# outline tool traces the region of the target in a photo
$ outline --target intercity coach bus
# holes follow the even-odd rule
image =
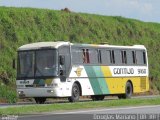
[[[21,46],[18,50],[17,75],[16,86],[17,84],[17,92],[20,98],[33,97],[37,103],[41,104],[45,102],[46,98],[63,97],[67,97],[70,102],[78,101],[80,96],[91,96],[92,100],[103,100],[105,96],[110,95],[116,95],[120,98],[130,98],[134,92],[135,93],[145,92],[149,90],[149,81],[148,76],[149,72],[148,67],[148,61],[147,52],[146,48],[142,45],[127,46],[105,45],[79,44],[75,44],[68,42],[39,42]]]

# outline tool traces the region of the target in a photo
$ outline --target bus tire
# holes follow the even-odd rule
[[[131,98],[131,97],[133,93],[133,88],[131,82],[127,82],[126,85],[125,90],[125,94],[123,95],[122,96],[123,99],[126,99]]]
[[[42,97],[37,97],[35,98],[34,98],[37,104],[44,104],[46,100],[46,98]]]
[[[99,101],[104,100],[105,96],[103,95],[95,95],[91,96],[91,99],[94,101]]]
[[[80,93],[80,88],[77,83],[74,83],[72,87],[72,96],[68,98],[69,102],[74,102],[79,101]]]

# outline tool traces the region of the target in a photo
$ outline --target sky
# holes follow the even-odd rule
[[[110,16],[120,16],[128,18],[132,18],[140,20],[147,22],[156,22],[160,23],[160,0],[0,0],[0,6],[19,7],[24,7],[41,8],[57,10],[60,10],[67,7],[68,8],[72,11],[77,12],[84,13],[88,13],[101,15]]]

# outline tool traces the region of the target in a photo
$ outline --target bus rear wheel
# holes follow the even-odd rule
[[[79,101],[80,93],[80,89],[77,83],[74,83],[72,89],[72,96],[68,98],[69,102],[74,102]]]
[[[124,99],[131,98],[131,97],[133,93],[133,88],[131,82],[127,82],[126,85],[125,90],[125,94],[118,95],[119,100],[120,99]]]
[[[37,104],[44,104],[46,100],[46,98],[42,97],[37,97],[35,98],[34,98]]]
[[[103,95],[95,95],[91,96],[91,99],[94,101],[99,101],[104,100],[105,96]]]

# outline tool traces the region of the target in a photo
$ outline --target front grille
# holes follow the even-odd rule
[[[36,84],[32,85],[27,85],[24,87],[45,87],[45,85],[41,85]]]
[[[33,87],[33,85],[25,85],[25,87]]]

